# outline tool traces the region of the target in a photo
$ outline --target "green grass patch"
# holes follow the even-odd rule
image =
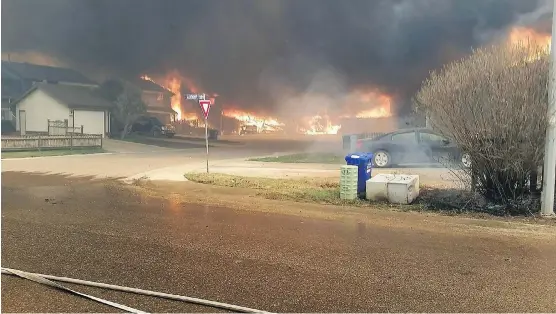
[[[67,149],[48,150],[44,150],[38,151],[39,150],[29,151],[25,151],[1,152],[1,159],[12,158],[17,158],[40,157],[53,156],[76,155],[89,154],[102,153],[106,151],[100,148],[76,148],[71,150]]]
[[[294,154],[278,156],[267,157],[259,158],[255,158],[249,159],[249,161],[268,162],[291,163],[310,163],[333,164],[345,164],[345,156],[336,154],[328,153],[300,153],[298,154]]]

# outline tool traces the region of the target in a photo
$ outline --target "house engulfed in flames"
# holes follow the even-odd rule
[[[392,99],[389,95],[382,93],[375,89],[370,89],[366,91],[357,90],[347,95],[343,103],[337,105],[347,114],[328,114],[326,109],[312,116],[301,116],[294,121],[290,120],[286,123],[277,117],[269,116],[232,108],[240,108],[240,106],[218,104],[217,108],[212,109],[209,118],[209,128],[217,129],[226,133],[239,133],[242,128],[250,126],[252,130],[256,129],[256,133],[277,133],[292,132],[309,135],[326,135],[383,132],[390,132],[408,125],[407,119],[402,119],[391,114]],[[201,93],[201,89],[191,80],[174,71],[165,77],[154,80],[150,77],[145,75],[143,79],[152,81],[172,92],[171,107],[177,114],[175,124],[178,132],[191,134],[195,129],[204,128],[204,120],[196,102],[186,100],[182,91],[186,90],[192,93]],[[355,103],[358,110],[349,107]]]

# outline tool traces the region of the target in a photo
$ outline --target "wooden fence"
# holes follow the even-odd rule
[[[14,137],[10,137],[2,136],[1,141],[1,147],[2,151],[27,151],[38,150],[61,149],[84,148],[102,148],[103,140],[101,135],[72,135],[74,136],[66,135],[59,136],[49,135],[32,135],[34,136]]]
[[[68,120],[48,120],[48,134],[52,136],[59,136],[71,134],[71,133],[76,134],[83,134],[83,127],[82,125],[78,126],[73,126],[73,127],[68,125]]]

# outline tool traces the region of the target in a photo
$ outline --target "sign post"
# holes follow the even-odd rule
[[[206,165],[207,175],[209,172],[209,156],[208,135],[208,117],[210,109],[211,104],[211,100],[199,99],[199,104],[203,112],[205,120],[205,133],[206,153]]]

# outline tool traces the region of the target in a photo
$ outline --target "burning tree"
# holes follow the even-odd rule
[[[464,175],[460,178],[473,183],[473,187],[488,200],[504,206],[508,210],[519,204],[522,210],[524,203],[515,201],[525,200],[530,191],[530,187],[536,185],[535,174],[543,159],[548,97],[548,76],[549,56],[547,47],[533,44],[498,45],[473,51],[471,56],[447,65],[438,72],[432,72],[430,76],[423,84],[415,99],[416,110],[424,111],[428,116],[431,126],[452,139],[471,157],[472,168],[463,170]]]
[[[107,100],[111,101],[114,105],[112,112],[112,116],[114,117],[117,124],[116,128],[121,131],[120,136],[122,140],[129,133],[134,122],[146,112],[146,105],[141,97],[141,89],[126,81],[118,79],[109,79],[102,84],[98,89],[98,93]]]

